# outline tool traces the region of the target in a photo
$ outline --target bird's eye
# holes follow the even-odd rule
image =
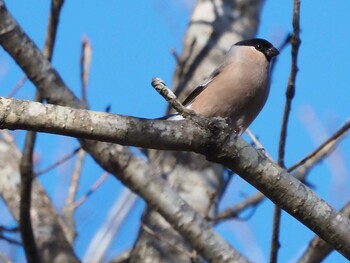
[[[259,43],[258,46],[257,44],[255,48],[259,51],[263,50],[262,49],[262,47]]]

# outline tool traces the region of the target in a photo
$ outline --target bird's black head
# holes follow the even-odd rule
[[[253,39],[243,40],[236,43],[235,45],[240,46],[251,46],[255,48],[257,50],[263,53],[268,61],[271,61],[271,59],[279,54],[279,53],[278,49],[274,47],[271,43],[263,39],[255,38]]]

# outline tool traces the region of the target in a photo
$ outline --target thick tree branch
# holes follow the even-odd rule
[[[86,139],[90,139],[107,142],[116,143],[123,145],[131,145],[146,148],[178,150],[188,150],[201,148],[206,145],[199,141],[203,133],[203,129],[192,125],[191,133],[186,134],[187,129],[188,120],[183,120],[175,122],[166,120],[160,121],[129,117],[101,112],[97,112],[86,110],[79,110],[71,108],[49,104],[45,105],[37,102],[24,101],[0,97],[0,128],[31,130],[39,132],[58,134]],[[159,141],[160,135],[164,141]],[[145,144],[145,138],[148,138],[146,145]],[[189,140],[193,141],[189,146]]]
[[[33,102],[23,102],[9,99],[1,98],[0,128],[20,128],[29,129],[34,126],[29,124],[36,120],[35,127],[39,127],[42,132],[54,132],[72,136],[81,136],[85,138],[113,142],[147,148],[172,149],[192,151],[206,155],[211,160],[227,166],[263,193],[271,200],[308,227],[350,260],[350,247],[347,234],[350,230],[350,221],[320,198],[306,186],[283,169],[270,161],[258,151],[234,134],[227,138],[222,132],[217,132],[211,128],[206,129],[198,127],[190,121],[186,120],[180,121],[160,121],[148,120],[68,108],[59,106],[45,105]],[[146,200],[156,207],[171,206],[175,204],[181,204],[178,208],[171,207],[171,213],[164,213],[164,217],[173,224],[178,231],[184,230],[183,220],[189,215],[201,226],[198,230],[202,227],[208,230],[205,221],[195,213],[164,183],[157,182],[153,175],[149,175],[149,180],[143,183],[143,187],[157,193],[157,199],[162,201],[160,205],[144,193]],[[54,112],[55,120],[49,117],[45,120],[44,115]],[[215,233],[205,231],[205,239]],[[179,220],[167,217],[171,214]],[[98,117],[102,117],[103,122],[98,122]],[[83,127],[80,134],[77,127]],[[102,131],[101,127],[106,127],[106,132]],[[214,124],[222,121],[215,119]],[[132,190],[139,192],[138,187]],[[80,116],[86,116],[83,118],[76,118]],[[113,127],[113,133],[109,132]],[[157,135],[157,141],[153,138]],[[143,140],[138,139],[143,136]]]
[[[331,246],[321,238],[319,236],[315,236],[310,242],[308,247],[301,257],[298,261],[298,263],[323,262],[322,261],[333,251],[333,247]],[[341,213],[345,216],[349,218],[350,216],[350,203],[348,203],[341,211]]]

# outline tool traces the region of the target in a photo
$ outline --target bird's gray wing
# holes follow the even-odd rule
[[[185,106],[187,106],[192,103],[195,99],[208,85],[215,77],[219,75],[223,68],[224,68],[225,64],[222,64],[212,72],[212,73],[207,80],[206,80],[200,85],[195,88],[190,94],[182,103]]]

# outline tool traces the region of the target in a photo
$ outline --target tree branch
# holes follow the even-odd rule
[[[199,128],[190,121],[156,121],[82,110],[77,110],[61,106],[45,105],[33,102],[24,102],[8,99],[1,97],[0,128],[22,128],[29,129],[34,128],[44,132],[54,132],[71,136],[80,136],[88,139],[101,140],[147,148],[172,149],[192,151],[206,155],[211,160],[222,164],[231,169],[267,196],[271,200],[308,227],[346,257],[350,259],[350,247],[347,234],[350,229],[350,221],[320,198],[306,186],[283,169],[274,164],[235,134],[232,134],[229,139],[223,133],[215,133],[210,129]],[[180,232],[194,231],[195,236],[185,236],[195,243],[199,241],[207,243],[208,238],[214,238],[215,234],[209,230],[207,223],[177,196],[175,192],[162,181],[149,174],[148,180],[140,182],[142,188],[132,188],[136,192],[141,193],[141,189],[148,189],[152,192],[156,192],[159,203],[153,201],[153,196],[144,191],[142,193],[145,199],[153,206],[162,211],[163,216]],[[189,214],[193,220],[190,229],[185,229],[184,225]],[[203,227],[207,230],[201,240],[197,235],[197,231]],[[130,178],[122,178],[122,180],[130,186]],[[214,123],[221,122],[215,118]],[[79,133],[78,127],[83,127]],[[175,209],[174,204],[180,204]],[[194,227],[194,222],[200,224]],[[55,116],[54,120],[49,116]]]
[[[321,262],[333,251],[333,247],[331,246],[321,238],[317,236],[316,236],[310,241],[309,245],[306,250],[303,254],[301,258],[296,262],[300,263]],[[349,218],[350,216],[350,203],[348,203],[341,211],[344,215],[345,216]]]
[[[278,155],[278,163],[281,168],[286,168],[284,159],[285,153],[285,148],[287,137],[288,122],[289,120],[292,102],[295,94],[295,88],[296,76],[298,71],[298,67],[297,62],[300,43],[300,34],[299,24],[300,16],[300,0],[294,0],[293,17],[293,33],[291,37],[292,51],[292,60],[291,71],[287,87],[286,94],[286,100],[283,117],[281,130],[279,142]],[[279,238],[281,215],[281,209],[276,205],[274,209],[273,224],[273,229],[271,243],[270,259],[270,263],[276,263],[277,261],[278,252],[280,245]]]
[[[34,235],[32,226],[31,211],[32,189],[32,182],[34,177],[33,168],[33,157],[34,149],[36,138],[36,133],[32,131],[28,131],[26,135],[24,148],[22,157],[20,161],[20,175],[21,179],[20,196],[20,215],[19,219],[20,231],[24,249],[28,262],[31,263],[41,262],[41,258],[39,255]],[[40,94],[36,91],[36,101],[40,100],[41,102]]]
[[[179,113],[184,116],[188,116],[195,113],[192,110],[188,109],[180,103],[177,99],[176,95],[169,89],[167,87],[164,82],[164,81],[159,78],[153,78],[151,83],[152,85],[159,94]]]

